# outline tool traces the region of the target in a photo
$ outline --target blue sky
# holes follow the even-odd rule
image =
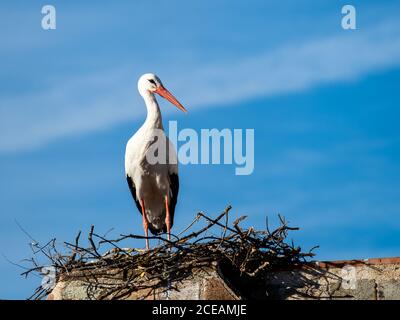
[[[145,115],[145,108],[136,88],[137,78],[144,72],[155,72],[190,112],[186,115],[181,114],[164,101],[160,101],[165,121],[177,119],[179,128],[255,128],[255,172],[249,176],[235,176],[232,165],[189,165],[180,167],[181,188],[174,230],[181,230],[199,210],[216,215],[228,204],[233,204],[232,216],[248,214],[247,225],[264,228],[266,215],[274,223],[279,212],[302,230],[291,235],[304,249],[320,244],[317,259],[344,259],[400,255],[400,181],[400,130],[398,126],[400,97],[400,24],[398,17],[400,6],[397,1],[351,1],[357,10],[357,30],[342,30],[341,25],[341,7],[348,2],[338,1],[220,1],[216,2],[158,1],[126,1],[106,2],[50,1],[57,8],[57,29],[49,32],[40,29],[42,1],[3,1],[0,7],[0,205],[0,253],[16,263],[30,256],[29,240],[16,224],[15,219],[41,243],[55,236],[60,242],[72,240],[78,230],[87,231],[92,223],[101,233],[113,228],[112,234],[142,233],[140,217],[133,204],[124,178],[124,159],[125,143],[141,124]],[[20,279],[19,269],[0,257],[0,298],[26,298],[41,279]]]

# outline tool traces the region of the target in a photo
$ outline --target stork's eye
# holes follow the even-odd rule
[[[155,85],[156,85],[156,82],[152,79],[148,79],[149,82]]]

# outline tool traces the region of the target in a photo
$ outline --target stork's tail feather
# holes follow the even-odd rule
[[[156,236],[163,232],[163,229],[159,229],[154,226],[151,224],[148,225],[148,226],[151,233]]]
[[[153,225],[150,223],[149,223],[148,227],[151,233],[156,236],[162,233],[167,233],[167,227],[165,223],[162,227],[163,228],[158,228]]]

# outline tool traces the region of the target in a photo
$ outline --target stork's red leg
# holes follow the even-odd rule
[[[142,214],[143,226],[146,238],[146,248],[148,251],[149,247],[149,239],[147,239],[148,235],[148,221],[146,216],[144,200],[142,198],[140,201],[142,212]]]
[[[169,209],[169,205],[168,196],[165,196],[166,215],[165,221],[167,229],[168,236],[168,240],[170,240],[170,236],[171,222]]]

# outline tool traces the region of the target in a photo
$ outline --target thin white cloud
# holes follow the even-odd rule
[[[191,111],[199,107],[224,106],[255,97],[270,96],[306,90],[323,84],[356,79],[367,74],[395,66],[400,64],[400,23],[396,21],[384,23],[368,30],[342,31],[337,35],[300,44],[290,44],[262,54],[237,61],[223,61],[217,64],[198,63],[191,65],[182,65],[180,70],[157,69],[158,73],[169,78],[165,81],[177,94],[184,103]],[[88,75],[78,74],[72,79],[59,79],[47,88],[16,96],[5,96],[0,99],[0,152],[14,152],[37,147],[64,137],[102,129],[139,118],[144,116],[145,109],[136,91],[136,80],[133,75],[141,68],[132,65],[128,66],[116,66],[115,70],[108,70]]]
[[[310,89],[315,86],[332,82],[352,80],[369,73],[400,64],[400,22],[392,21],[380,25],[371,30],[343,31],[338,35],[300,44],[289,44],[270,52],[240,61],[233,61],[228,64],[222,64],[210,66],[204,66],[196,72],[191,74],[189,88],[195,88],[186,99],[193,97],[192,104],[211,104],[230,103],[258,96],[267,96]],[[182,89],[189,86],[186,78],[181,83]],[[195,93],[199,91],[198,87],[202,90],[200,95]]]

